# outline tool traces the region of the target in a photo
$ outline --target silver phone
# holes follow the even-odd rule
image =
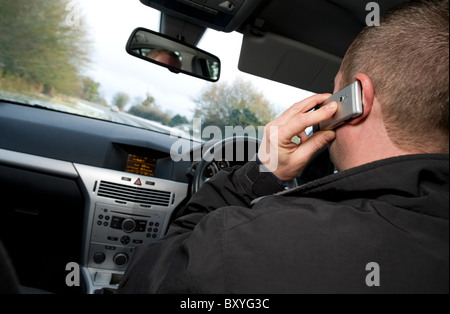
[[[333,130],[346,123],[354,119],[363,114],[364,110],[362,98],[362,88],[360,83],[361,82],[357,81],[338,92],[333,95],[320,105],[316,107],[316,110],[332,102],[337,102],[338,106],[337,111],[333,117],[313,127],[313,133],[317,132],[321,130]]]

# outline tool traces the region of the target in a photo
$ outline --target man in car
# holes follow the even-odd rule
[[[267,126],[277,127],[278,132],[266,132],[257,159],[238,169],[223,171],[202,187],[185,208],[184,215],[173,223],[166,237],[158,243],[138,248],[121,284],[119,292],[130,293],[449,293],[449,49],[448,2],[439,0],[407,4],[394,9],[384,16],[379,27],[366,28],[357,38],[346,55],[335,81],[335,92],[358,80],[363,88],[364,114],[334,131],[320,132],[308,139],[303,131],[308,127],[329,119],[336,111],[336,103],[315,111],[310,111],[331,95],[316,95],[296,104]],[[313,154],[328,144],[333,162],[339,172],[285,192],[283,183],[292,180],[303,170]],[[297,134],[303,142],[299,147],[290,141]],[[278,160],[276,168],[269,161]],[[261,171],[264,167],[272,172]]]
[[[146,57],[152,59],[156,61],[170,66],[175,68],[180,69],[182,68],[182,64],[180,60],[180,58],[175,52],[167,50],[167,49],[156,48],[146,55]]]

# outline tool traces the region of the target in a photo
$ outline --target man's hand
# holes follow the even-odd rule
[[[319,94],[306,99],[294,105],[286,111],[278,118],[270,123],[266,126],[263,140],[258,153],[259,160],[275,175],[283,181],[287,182],[298,176],[303,170],[313,155],[329,143],[335,139],[336,135],[334,131],[322,131],[315,134],[309,139],[305,131],[309,127],[313,126],[330,118],[337,112],[337,103],[335,102],[329,104],[316,111],[310,111],[329,98],[332,94]],[[291,141],[297,135],[301,140],[300,146]]]

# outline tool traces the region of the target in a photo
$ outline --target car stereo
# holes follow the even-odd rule
[[[148,211],[147,213],[137,215],[131,210],[127,208],[98,203],[95,210],[93,220],[89,254],[87,267],[99,267],[114,270],[124,270],[128,264],[130,258],[136,246],[153,242],[161,237],[161,233],[166,217],[166,213]]]
[[[136,155],[129,156],[130,168],[139,174],[112,170],[77,164],[74,164],[81,180],[79,184],[85,194],[86,206],[85,204],[84,234],[81,268],[87,288],[87,293],[92,293],[103,288],[117,288],[137,246],[149,244],[158,241],[167,231],[170,220],[175,211],[187,195],[189,184],[152,177],[155,161],[151,159],[143,159]]]

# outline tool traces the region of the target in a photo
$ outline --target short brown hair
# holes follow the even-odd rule
[[[389,11],[382,17],[380,27],[366,27],[356,39],[345,56],[341,67],[342,87],[352,83],[358,73],[364,73],[371,78],[375,91],[375,96],[382,106],[383,119],[392,142],[399,148],[426,153],[444,152],[448,154],[449,148],[449,0],[424,0],[406,3]]]

